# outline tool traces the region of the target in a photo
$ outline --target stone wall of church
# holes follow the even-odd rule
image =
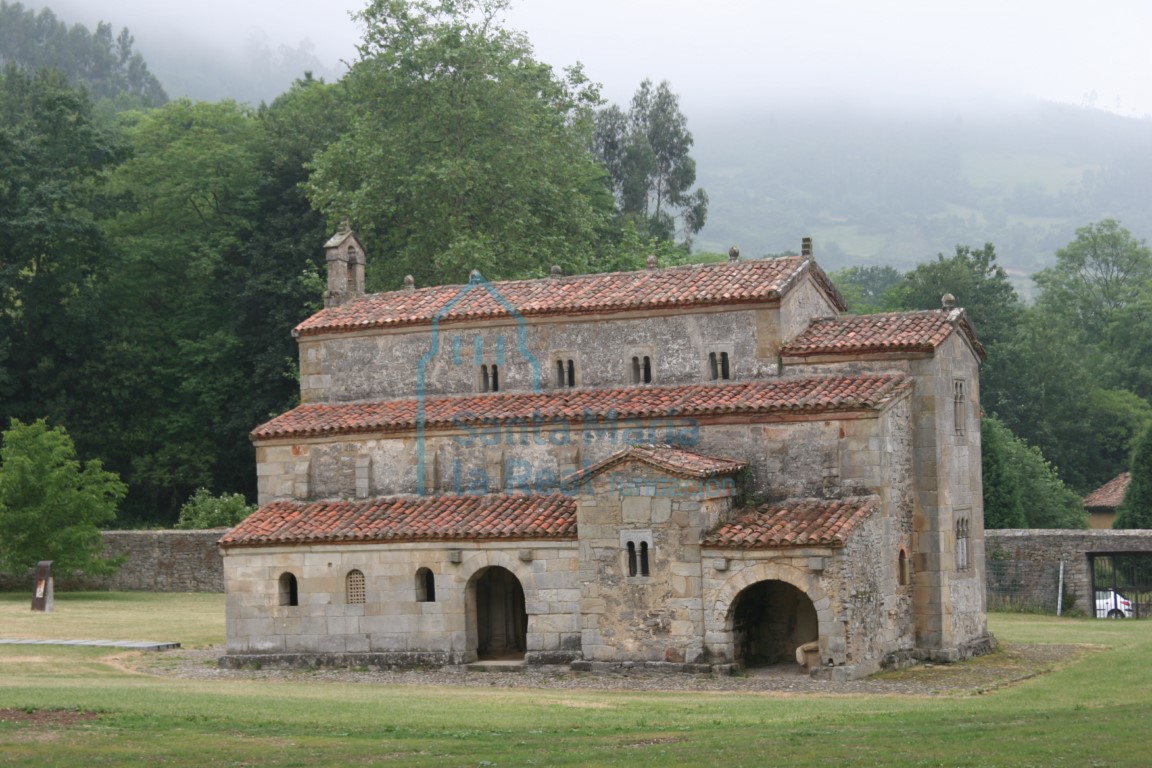
[[[476,660],[477,639],[475,592],[476,579],[493,565],[507,569],[517,578],[526,594],[528,659],[567,661],[578,655],[580,634],[578,610],[580,595],[576,542],[535,542],[500,543],[437,542],[394,545],[343,545],[232,549],[225,559],[228,653],[241,655],[314,654],[368,654],[377,665],[459,664]],[[364,575],[363,602],[350,601],[348,574],[355,569]],[[286,573],[295,576],[298,604],[291,606],[281,580]],[[421,573],[423,567],[433,572],[434,599],[429,600]]]
[[[482,393],[482,366],[488,367],[491,387],[491,365],[497,365],[500,391],[559,391],[567,387],[567,362],[572,360],[575,387],[620,387],[634,384],[632,358],[648,359],[652,384],[669,385],[707,382],[713,378],[709,353],[727,353],[730,379],[761,378],[779,373],[775,351],[779,349],[779,309],[773,306],[727,310],[713,307],[701,312],[681,311],[592,318],[547,318],[480,324],[450,323],[433,333],[429,328],[399,329],[303,338],[299,340],[302,402],[336,402]],[[565,365],[565,381],[558,380],[557,361]]]

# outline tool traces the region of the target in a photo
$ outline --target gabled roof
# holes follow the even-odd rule
[[[703,547],[738,549],[764,549],[788,547],[821,546],[843,547],[854,528],[879,508],[880,500],[877,495],[833,500],[815,499],[792,499],[777,504],[765,505],[748,512],[706,534],[702,542]]]
[[[224,536],[219,542],[222,547],[296,545],[300,544],[481,540],[574,540],[576,536],[575,501],[571,496],[554,495],[452,495],[413,497],[390,497],[361,500],[297,501],[277,501],[264,505]]]
[[[806,357],[845,354],[861,354],[891,352],[918,352],[933,353],[953,332],[962,332],[982,361],[986,355],[964,310],[957,309],[863,315],[847,315],[813,320],[806,330],[782,347],[781,355],[785,357]]]
[[[535,425],[562,422],[604,422],[626,429],[621,420],[639,418],[677,418],[735,414],[759,414],[806,415],[881,409],[911,386],[908,378],[900,372],[812,378],[788,377],[722,384],[694,385],[664,387],[640,386],[612,389],[561,390],[543,393],[505,393],[458,397],[428,398],[423,404],[425,429],[444,429],[512,423],[527,429]],[[306,403],[256,428],[251,434],[252,440],[313,437],[416,429],[420,400],[411,398],[382,401],[326,404]]]
[[[525,317],[682,308],[767,302],[777,300],[807,272],[820,284],[840,311],[846,309],[842,297],[823,271],[808,257],[793,256],[774,259],[756,259],[733,262],[527,280],[442,286],[367,295],[338,307],[328,307],[298,325],[294,332],[300,336],[427,324],[439,317],[442,322],[504,318],[518,314]]]
[[[570,487],[576,486],[595,475],[630,461],[636,461],[675,476],[699,479],[704,479],[737,472],[748,466],[745,462],[713,457],[667,446],[639,445],[631,445],[565,479],[565,484]]]
[[[1083,506],[1087,509],[1104,509],[1115,510],[1122,502],[1131,480],[1130,472],[1123,472],[1083,498]]]

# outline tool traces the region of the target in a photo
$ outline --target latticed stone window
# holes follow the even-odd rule
[[[954,380],[953,385],[953,402],[954,430],[956,435],[965,435],[967,419],[967,402],[965,382],[962,380]]]
[[[360,570],[354,569],[346,575],[346,602],[349,604],[362,604],[366,602],[365,576]]]
[[[957,520],[956,525],[956,566],[957,570],[962,571],[968,570],[970,566],[969,559],[969,523],[968,518],[964,517]]]

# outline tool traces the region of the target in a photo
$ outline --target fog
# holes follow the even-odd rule
[[[642,78],[669,79],[688,116],[754,106],[853,103],[892,109],[952,108],[979,101],[1030,97],[1094,107],[1141,118],[1152,114],[1152,50],[1145,38],[1152,25],[1152,4],[1141,0],[1116,0],[1092,4],[1062,0],[871,0],[773,0],[767,3],[742,0],[520,0],[507,15],[509,26],[526,32],[540,59],[558,68],[579,61],[611,102],[626,102]],[[354,55],[359,32],[349,14],[364,4],[347,0],[204,0],[193,3],[150,0],[57,0],[24,3],[33,8],[48,6],[63,20],[93,25],[100,19],[131,28],[139,48],[172,95],[212,98],[175,77],[181,50],[205,48],[221,59],[248,60],[254,67],[272,55],[312,67],[327,77],[337,77]]]

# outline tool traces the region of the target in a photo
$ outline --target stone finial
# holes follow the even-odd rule
[[[415,289],[414,279],[412,275],[406,275],[403,280],[403,291],[407,293],[412,293]]]
[[[801,255],[804,257],[812,257],[813,255],[812,237],[803,237],[802,240]]]
[[[563,273],[560,265],[552,265],[550,272],[550,276],[553,278],[557,278],[561,277]]]
[[[740,257],[740,249],[734,245],[729,248],[728,254],[728,262],[735,262],[739,261]]]
[[[647,269],[656,269],[659,267],[658,258],[655,254],[649,254],[647,257]]]
[[[469,284],[476,284],[480,283],[483,279],[481,272],[477,269],[473,269],[469,275]]]
[[[954,309],[956,300],[954,296],[950,293],[944,293],[941,300],[942,309],[947,310]]]

